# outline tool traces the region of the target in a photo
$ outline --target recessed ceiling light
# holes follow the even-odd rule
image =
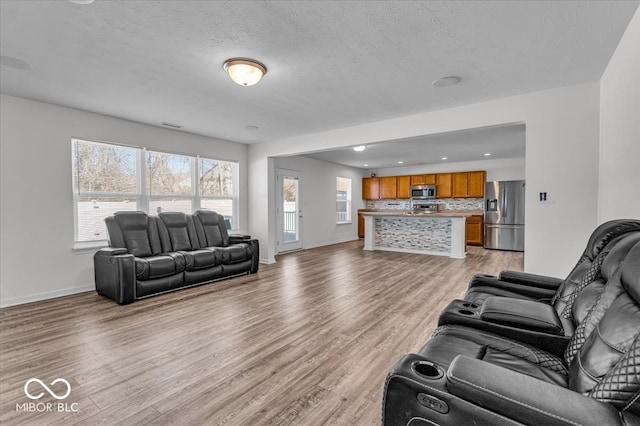
[[[362,146],[357,146],[353,147],[353,150],[357,152],[361,152],[365,150],[366,148],[366,146],[364,145],[360,145]]]
[[[83,5],[85,5],[91,4],[95,1],[93,0],[67,0],[71,3]]]
[[[255,125],[247,125],[246,124],[245,129],[252,131],[255,131],[259,129],[259,127]]]
[[[362,166],[367,167],[368,167],[368,164],[365,164]]]
[[[0,64],[3,66],[19,70],[30,70],[33,68],[29,64],[24,61],[17,58],[12,57],[8,56],[0,56]]]
[[[403,164],[403,161],[398,161],[398,164]]]
[[[491,153],[484,153],[484,156],[491,156]]]
[[[441,160],[446,160],[449,158],[447,157],[442,157]]]
[[[460,82],[460,77],[454,76],[446,76],[448,77],[444,77],[434,80],[431,84],[435,87],[445,87],[454,85]]]

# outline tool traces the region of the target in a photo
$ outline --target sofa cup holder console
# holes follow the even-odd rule
[[[412,370],[418,375],[423,378],[431,380],[436,380],[442,378],[444,375],[444,371],[437,365],[431,362],[427,361],[414,361],[411,366]]]

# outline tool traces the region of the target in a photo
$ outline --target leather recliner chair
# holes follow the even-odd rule
[[[618,268],[626,259],[631,249],[640,242],[640,232],[622,234],[605,247],[601,253],[607,253],[593,281],[589,280],[589,285],[582,288],[575,288],[575,292],[567,294],[550,305],[548,303],[515,298],[496,296],[487,297],[480,305],[460,300],[454,300],[443,310],[438,319],[438,326],[451,325],[461,325],[497,334],[529,344],[559,356],[563,356],[566,347],[592,307],[595,305]]]
[[[529,424],[596,425],[621,425],[640,424],[640,292],[640,243],[636,243],[600,291],[579,326],[583,331],[575,333],[563,359],[555,355],[517,340],[462,326],[439,326],[432,338],[419,353],[406,355],[394,367],[386,379],[383,406],[383,425]],[[590,299],[586,293],[580,295],[573,309],[579,309],[581,298]]]
[[[190,286],[209,282],[233,276],[257,272],[259,263],[259,248],[258,241],[247,236],[229,236],[222,216],[207,210],[199,210],[192,215],[176,212],[159,213],[157,217],[141,212],[118,212],[105,219],[109,236],[110,247],[98,251],[94,257],[96,291],[100,294],[110,298],[121,304],[126,304],[142,298]]]
[[[589,238],[586,248],[575,266],[565,279],[507,270],[500,273],[498,277],[481,274],[477,275],[471,279],[468,290],[464,298],[466,301],[476,304],[482,304],[487,297],[494,296],[510,297],[530,300],[545,301],[554,304],[557,300],[560,305],[569,293],[574,295],[598,277],[600,266],[611,249],[621,237],[629,233],[640,232],[640,220],[630,219],[620,219],[606,222],[598,226]],[[558,306],[558,311],[562,310],[565,306]]]

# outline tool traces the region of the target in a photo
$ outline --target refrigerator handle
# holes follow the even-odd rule
[[[501,217],[507,217],[507,193],[506,188],[503,184],[502,189],[502,196]]]

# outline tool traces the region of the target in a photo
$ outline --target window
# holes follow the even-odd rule
[[[233,228],[237,222],[233,220],[237,217],[236,209],[238,204],[237,191],[237,163],[200,158],[199,161],[199,192],[201,208],[212,210],[224,216],[228,228]]]
[[[75,241],[80,242],[106,240],[107,236],[104,218],[117,211],[128,210],[140,210],[141,194],[139,181],[140,169],[138,149],[120,146],[75,140],[72,141],[74,157],[73,165],[75,220]]]
[[[195,194],[193,190],[193,157],[149,151],[146,155],[146,185],[149,203],[149,213],[153,214],[165,211],[175,211],[187,213],[191,213],[195,210],[194,205]]]
[[[337,177],[336,180],[336,212],[337,214],[336,223],[346,223],[351,222],[351,178]]]
[[[238,163],[153,151],[140,148],[123,146],[73,139],[72,143],[73,159],[73,186],[75,229],[75,242],[80,243],[104,241],[108,238],[104,219],[116,211],[131,210],[140,210],[153,214],[164,211],[178,211],[189,213],[201,208],[213,210],[224,216],[228,229],[237,229],[238,219]]]

